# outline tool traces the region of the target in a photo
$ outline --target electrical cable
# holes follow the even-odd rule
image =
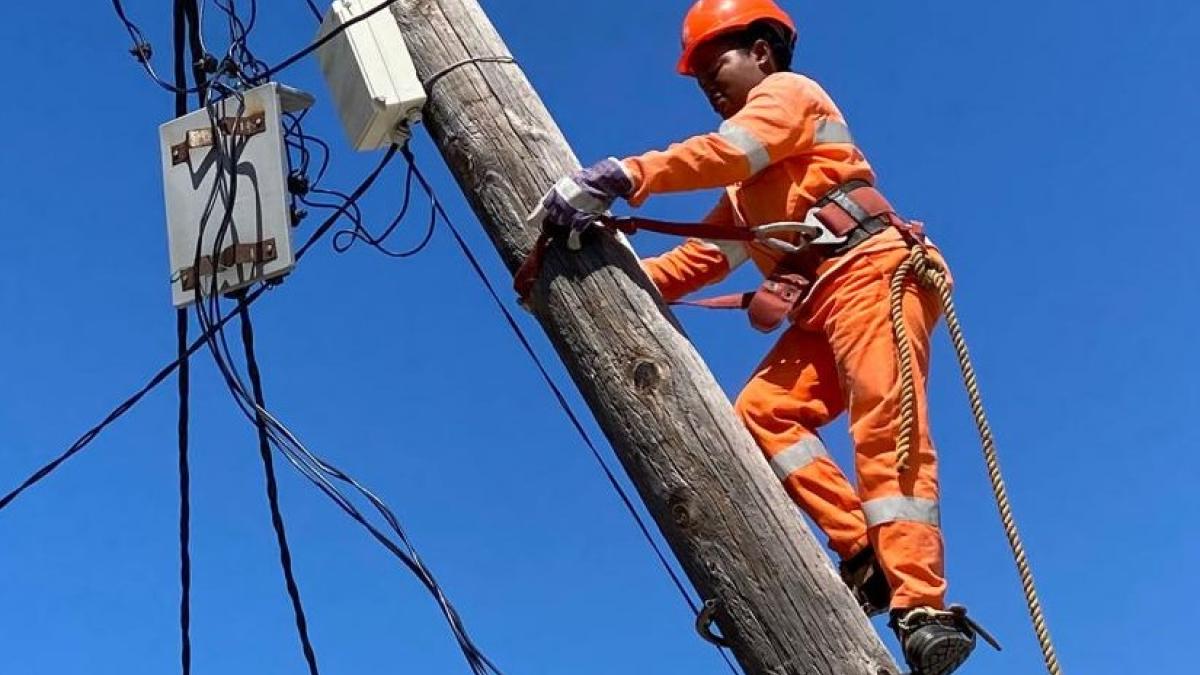
[[[408,541],[394,515],[379,499],[341,471],[316,457],[301,444],[296,437],[261,405],[250,399],[234,367],[222,332],[215,332],[209,342],[210,349],[226,383],[243,413],[253,421],[268,420],[270,442],[304,475],[312,481],[339,506],[367,528],[373,536],[401,558],[437,599],[473,672],[481,675],[500,672],[482,653],[467,634],[460,617]],[[405,543],[407,555],[371,524],[321,474],[326,474],[351,485],[368,499]],[[230,137],[228,149],[224,143],[223,130],[214,124],[214,152],[218,153],[217,166],[237,166],[240,146]],[[216,309],[220,296],[215,285],[209,288],[210,303],[197,297],[197,313],[203,328],[209,322],[209,313]],[[220,195],[228,206],[237,185],[226,186],[221,194],[224,179],[214,185],[213,199]],[[216,101],[209,106],[211,119],[229,119],[239,120],[244,109],[244,101],[238,100],[238,114],[230,118],[218,113]],[[228,222],[222,222],[216,235],[217,241],[213,249],[214,257],[221,250],[220,242],[226,233]],[[332,224],[328,222],[309,239],[310,246]],[[350,200],[345,211],[349,212],[355,207],[354,200]],[[387,153],[394,156],[394,147]]]
[[[281,566],[284,572],[288,596],[292,604],[297,630],[310,675],[320,675],[309,632],[307,620],[293,569],[292,558],[278,497],[278,489],[271,449],[265,418],[260,413],[256,420],[260,453],[266,481],[266,489],[273,527],[276,536]],[[255,404],[258,409],[265,410],[265,401],[260,373],[254,348],[254,336],[249,307],[240,303],[238,307],[248,373],[252,385]]]
[[[395,3],[398,0],[384,0],[384,1],[336,28],[301,50],[286,58],[276,65],[269,68],[260,74],[256,81],[261,82],[269,79],[278,73],[299,61],[334,39],[339,35],[358,23],[366,20]]]
[[[177,437],[178,442],[179,524],[178,530],[180,570],[179,626],[181,672],[185,675],[191,674],[191,567],[190,544],[190,471],[189,448],[190,396],[190,359],[188,353],[188,337],[189,321],[187,309],[179,308],[176,312],[177,358],[179,372],[177,377],[178,395]],[[184,0],[175,0],[173,8],[173,38],[176,117],[187,113],[186,73],[184,46],[186,36]]]
[[[379,499],[341,471],[319,459],[304,447],[295,436],[262,406],[250,400],[233,366],[221,333],[216,334],[223,339],[210,341],[210,350],[229,388],[243,413],[250,419],[267,419],[271,428],[270,437],[273,445],[283,453],[294,465],[342,508],[370,531],[374,537],[394,552],[402,556],[402,560],[422,581],[438,601],[473,671],[481,675],[500,672],[471,641],[457,613],[407,540],[394,515]],[[368,499],[405,543],[408,553],[404,554],[400,549],[366,521],[340,492],[325,480],[321,473],[327,474],[350,484]],[[203,302],[200,302],[198,315],[203,326],[207,320]],[[214,286],[210,291],[213,298],[219,297]],[[238,163],[222,160],[221,165]],[[309,241],[315,242],[320,230]]]
[[[318,22],[322,21],[323,17],[322,13],[313,0],[305,0],[309,9],[312,13]]]
[[[400,259],[407,258],[421,252],[429,245],[436,230],[437,212],[431,206],[430,213],[423,236],[412,248],[401,251],[392,251],[383,244],[395,231],[406,217],[410,209],[415,168],[410,162],[404,183],[404,192],[401,206],[397,214],[380,235],[372,235],[361,222],[354,222],[354,229],[343,229],[336,234],[331,243],[336,253],[345,253],[358,241],[363,241],[378,252],[388,257]],[[350,240],[344,242],[343,237]]]
[[[205,331],[212,335],[208,344],[217,365],[240,410],[251,420],[269,419],[271,443],[285,455],[297,468],[358,521],[368,527],[374,537],[384,543],[387,538],[367,522],[321,474],[325,473],[350,484],[368,498],[410,550],[402,559],[418,576],[438,601],[473,671],[480,674],[500,672],[474,644],[468,636],[460,618],[426,567],[421,562],[400,528],[395,516],[378,498],[336,468],[316,458],[280,423],[262,406],[250,398],[235,369],[222,331]],[[231,136],[227,149],[222,128],[213,123],[214,153],[218,153],[217,163],[218,167],[237,166],[241,148]],[[215,314],[220,295],[215,284],[209,289],[210,301],[197,297],[197,314],[203,328],[207,328],[211,313]],[[236,185],[224,187],[224,175],[219,175],[210,198],[210,204],[201,227],[202,233],[217,196],[221,197],[227,205],[231,204]],[[216,108],[221,102],[213,102],[208,106],[211,120],[233,118],[235,127],[244,110],[244,101],[239,99],[237,115],[229,118]],[[228,217],[219,226],[213,251],[214,257],[221,250],[220,243],[228,227]],[[302,253],[333,224],[328,221],[310,239]],[[355,200],[349,200],[344,211],[349,212],[355,205]],[[394,552],[404,554],[393,544],[387,547]],[[395,154],[395,147],[388,151],[389,157]]]
[[[148,76],[162,89],[177,94],[181,92],[185,95],[195,93],[197,89],[189,89],[178,84],[173,85],[163,80],[157,73],[151,64],[152,50],[151,44],[146,38],[138,26],[130,20],[120,0],[112,0],[113,7],[119,19],[124,26],[134,44],[129,51],[140,63]]]
[[[0,498],[0,511],[6,508],[20,496],[56,471],[64,463],[89,446],[102,432],[127,413],[180,367],[182,360],[177,358],[160,369],[141,387],[119,404],[98,423],[83,434],[63,452],[31,474],[16,487]],[[344,214],[348,208],[359,200],[374,184],[384,169],[394,158],[397,150],[393,147],[386,153],[379,163],[355,190],[351,192],[352,201],[337,208],[316,230],[296,254],[297,261],[322,238]],[[217,331],[223,327],[236,316],[236,309],[225,314],[187,347],[186,356],[191,356],[204,347]],[[271,286],[259,285],[240,300],[239,304],[254,304]]]
[[[176,310],[179,360],[178,388],[179,394],[178,433],[179,519],[180,579],[181,592],[179,605],[181,649],[181,667],[184,675],[189,675],[191,671],[190,607],[191,603],[190,509],[189,422],[189,404],[190,370],[187,339],[188,313],[182,309]]]
[[[216,264],[221,258],[222,245],[226,234],[232,234],[236,246],[237,233],[231,223],[237,194],[240,155],[248,140],[233,133],[221,138],[220,117],[214,113],[215,106],[210,104],[205,70],[210,57],[204,52],[199,21],[199,9],[195,0],[186,0],[184,4],[189,20],[189,38],[200,105],[208,112],[214,143],[216,177],[199,231],[193,269],[199,278],[201,269],[201,255],[207,222],[218,196],[222,198],[222,221],[215,237],[210,260],[214,261],[210,296],[213,309],[220,313]],[[265,487],[287,592],[292,606],[299,639],[310,675],[320,675],[309,634],[307,621],[294,571],[284,523],[278,500],[278,491],[270,444],[262,418],[254,419],[258,432],[266,482]],[[248,24],[243,23],[231,3],[227,6],[217,1],[217,6],[229,15],[230,45],[224,64],[238,58],[239,72],[231,72],[227,66],[221,74],[241,79],[241,71],[255,62],[245,43],[258,15],[256,3],[252,5],[252,15]],[[206,299],[201,296],[201,285],[196,283],[196,313],[205,331],[219,337],[224,354],[220,353],[213,338],[207,341],[224,376],[238,381],[239,393],[244,394],[244,388],[236,374],[229,368],[228,347],[222,327],[212,330],[213,318],[205,312]],[[253,350],[253,338],[248,304],[242,302],[236,308],[241,319],[243,340],[257,407],[262,408],[263,394]],[[235,130],[245,111],[245,98],[235,89],[233,95],[238,100],[238,112],[233,126]]]

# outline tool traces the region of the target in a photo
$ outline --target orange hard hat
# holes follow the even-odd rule
[[[787,40],[793,44],[797,33],[795,21],[772,0],[697,0],[685,17],[682,33],[682,44],[683,52],[678,64],[678,71],[684,75],[693,75],[690,60],[695,50],[704,43],[720,35],[746,28],[758,21],[773,22],[788,30]]]

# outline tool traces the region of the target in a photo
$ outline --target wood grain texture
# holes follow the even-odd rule
[[[557,248],[550,253],[536,293],[534,311],[699,594],[719,601],[718,625],[747,674],[879,675],[899,672],[877,635],[842,585],[823,550],[806,527],[752,440],[733,414],[729,401],[639,266],[632,251],[611,236],[596,236],[579,254]],[[514,271],[538,234],[525,217],[556,179],[579,166],[569,146],[518,64],[471,63],[455,68],[433,84],[425,122],[470,203],[509,269]],[[499,35],[475,0],[400,0],[392,8],[424,80],[465,59],[510,55]],[[648,669],[667,673],[667,664],[648,664]]]

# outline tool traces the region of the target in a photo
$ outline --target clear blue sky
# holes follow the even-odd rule
[[[1015,504],[1067,673],[1175,673],[1191,648],[1191,574],[1200,564],[1196,516],[1198,375],[1196,221],[1199,86],[1194,49],[1200,10],[1193,2],[967,3],[946,1],[911,3],[786,3],[803,25],[797,67],[825,84],[843,109],[892,200],[930,228],[954,264],[960,303],[996,427]],[[311,446],[349,469],[391,501],[481,644],[509,674],[722,673],[725,665],[692,633],[690,616],[445,233],[421,257],[397,263],[359,249],[341,258],[323,246],[255,310],[269,403]],[[156,129],[173,111],[170,96],[150,85],[126,53],[127,39],[106,1],[12,4],[0,29],[0,60],[9,65],[0,189],[5,212],[0,296],[0,483],[7,489],[70,443],[174,354]],[[175,393],[168,383],[58,473],[0,514],[0,672],[25,675],[177,672]],[[672,70],[684,1],[491,1],[484,3],[582,159],[634,153],[716,125],[703,97]],[[194,672],[267,675],[303,671],[271,534],[253,432],[237,414],[205,357],[194,372]],[[325,673],[467,673],[435,607],[410,576],[283,464],[280,489],[316,647]],[[963,674],[1036,673],[1039,661],[947,341],[939,332],[932,385],[935,433],[943,457],[944,513],[953,599],[968,604],[1008,647],[1001,656],[982,649]],[[769,344],[737,315],[687,312],[682,320],[724,387],[733,395]],[[320,98],[309,127],[336,147],[330,184],[350,188],[378,158],[349,151],[314,63],[309,59],[282,78]],[[314,26],[302,1],[270,1],[253,46],[273,62],[310,40]],[[508,278],[423,132],[415,150],[495,279]],[[159,69],[169,73],[169,3],[130,0],[128,9],[154,41]],[[389,218],[399,199],[398,166],[365,203],[374,224]],[[693,195],[652,202],[646,211],[662,217],[694,218],[714,197]],[[827,436],[843,462],[850,451],[841,426]],[[643,236],[638,249],[656,253],[670,242]],[[417,237],[417,219],[399,237]]]

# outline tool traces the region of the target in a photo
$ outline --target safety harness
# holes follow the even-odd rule
[[[784,254],[774,269],[755,291],[732,294],[692,301],[678,301],[671,304],[716,309],[745,309],[752,326],[763,332],[772,332],[795,311],[818,276],[818,267],[826,261],[844,254],[889,227],[895,227],[918,240],[923,239],[922,225],[901,219],[883,195],[866,181],[851,181],[830,191],[809,210],[804,221],[773,223],[752,228],[711,224],[685,224],[635,217],[602,217],[598,221],[607,228],[630,235],[643,230],[667,235],[759,244]],[[545,225],[533,250],[515,276],[514,287],[523,304],[527,302],[535,284],[546,252],[556,233]],[[777,236],[797,232],[802,240],[799,244],[790,243]]]
[[[831,191],[815,204],[802,223],[781,222],[751,228],[728,227],[723,229],[750,234],[749,238],[742,236],[743,241],[756,242],[785,254],[756,291],[691,301],[680,301],[673,304],[719,309],[746,309],[752,326],[762,332],[771,333],[796,310],[819,275],[819,268],[825,261],[841,256],[889,227],[894,227],[915,240],[923,240],[923,225],[903,220],[880,192],[865,181],[852,181]],[[791,244],[772,236],[788,232],[800,232],[802,244]]]

